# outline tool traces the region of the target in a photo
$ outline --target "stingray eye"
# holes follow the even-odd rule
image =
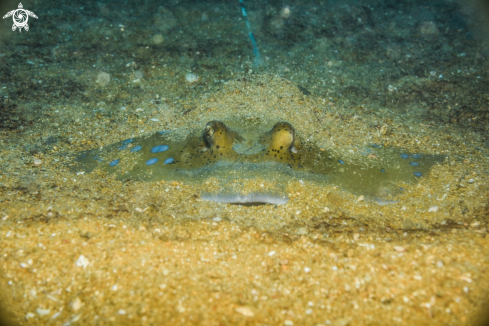
[[[206,137],[208,138],[212,138],[213,136],[215,131],[214,130],[211,126],[206,126],[205,133]]]

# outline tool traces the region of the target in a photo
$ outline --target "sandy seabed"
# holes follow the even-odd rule
[[[101,170],[79,175],[73,169],[74,153],[70,144],[57,143],[44,154],[40,152],[22,162],[23,151],[12,149],[2,156],[11,163],[9,173],[2,174],[2,200],[0,265],[2,270],[2,285],[8,306],[21,324],[159,324],[163,323],[219,325],[244,324],[282,325],[431,324],[458,324],[470,322],[487,292],[487,206],[482,198],[487,198],[487,162],[482,154],[467,152],[463,160],[449,156],[444,164],[434,166],[429,175],[410,185],[395,204],[384,205],[354,196],[332,185],[290,180],[285,189],[290,201],[285,205],[241,206],[202,201],[200,195],[224,187],[215,177],[197,184],[174,181],[146,182],[134,181],[122,182]],[[240,115],[239,107],[229,103],[247,103],[246,115],[274,121],[283,120],[293,121],[297,132],[307,139],[317,130],[317,139],[337,134],[329,149],[349,156],[349,148],[360,148],[374,141],[407,147],[416,145],[396,130],[404,127],[393,122],[389,135],[372,134],[364,128],[369,117],[353,119],[346,131],[333,115],[334,107],[318,98],[304,96],[292,83],[279,77],[265,75],[243,87],[241,81],[232,81],[217,95],[191,104],[194,109],[183,118],[168,121],[164,129],[177,129],[182,125],[198,128],[217,115],[224,121]],[[138,120],[117,127],[120,135],[105,134],[105,120],[92,116],[84,119],[84,123],[58,127],[60,135],[69,134],[72,142],[82,149],[89,146],[82,130],[91,126],[103,145],[129,137],[140,130]],[[274,180],[241,180],[243,192],[273,188]],[[428,143],[439,153],[449,147],[432,132]],[[25,135],[8,134],[9,144],[25,142]],[[353,134],[366,134],[364,142],[352,142]],[[312,119],[319,109],[326,118]],[[156,132],[162,126],[153,126],[144,132]],[[422,125],[410,132],[423,134]],[[276,92],[290,95],[279,98]],[[161,118],[167,113],[156,113]]]
[[[469,17],[472,7],[448,1],[434,7],[414,1],[385,5],[382,1],[333,5],[306,1],[290,7],[290,17],[281,16],[282,4],[247,1],[251,22],[262,51],[263,67],[254,67],[251,48],[238,5],[209,2],[190,5],[173,1],[166,7],[148,1],[122,9],[119,2],[89,2],[64,4],[40,0],[24,5],[43,20],[30,20],[30,32],[0,35],[0,297],[10,320],[20,325],[318,325],[473,325],[488,298],[489,140],[487,125],[488,48]],[[410,185],[387,206],[334,185],[309,179],[238,176],[228,185],[215,176],[203,180],[121,181],[103,169],[81,174],[74,162],[80,152],[164,130],[182,139],[214,119],[231,125],[240,121],[271,127],[280,120],[290,122],[302,140],[331,152],[346,162],[383,159],[359,154],[372,145],[403,149],[408,153],[443,155],[446,159]],[[289,200],[285,205],[240,206],[203,201],[201,195],[231,187],[245,193],[276,190],[278,181]],[[11,32],[11,21],[1,21],[0,30]],[[186,75],[191,72],[199,77],[187,83]],[[9,11],[18,5],[10,2]]]

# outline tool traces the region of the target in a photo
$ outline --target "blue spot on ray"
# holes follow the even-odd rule
[[[166,130],[164,131],[159,131],[158,134],[162,135],[167,134],[171,132],[170,130]]]
[[[379,170],[383,173],[387,172],[384,170],[386,169],[384,169]]]
[[[152,165],[158,162],[158,158],[152,158],[146,161],[146,165]]]
[[[341,164],[345,164],[345,162],[341,160],[339,160],[337,161]]]
[[[152,153],[156,153],[163,152],[169,149],[169,146],[165,145],[158,145],[154,147],[151,150]]]
[[[142,146],[140,145],[138,145],[136,146],[130,149],[132,150],[129,151],[133,152],[137,152],[141,150],[142,148]]]
[[[418,172],[414,172],[413,174],[418,177],[421,177],[422,175],[422,173]]]
[[[123,144],[123,145],[117,148],[120,150],[124,150],[128,147],[127,144]]]
[[[117,159],[112,161],[109,163],[109,167],[110,166],[112,167],[117,165],[120,161],[120,159]]]
[[[419,163],[415,162],[410,162],[409,164],[412,166],[419,166]]]
[[[376,148],[382,148],[382,145],[374,144],[370,144],[371,147]]]
[[[164,162],[164,164],[169,164],[173,162],[175,160],[172,158],[167,158]]]
[[[122,142],[123,145],[126,145],[133,142],[135,140],[131,138],[129,139],[127,139],[123,141]]]
[[[400,157],[403,159],[408,159],[409,157],[409,155],[405,154],[400,154]]]
[[[421,158],[421,155],[419,154],[411,154],[411,157],[415,159],[417,159]]]

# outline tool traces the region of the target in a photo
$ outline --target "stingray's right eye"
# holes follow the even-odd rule
[[[214,130],[211,126],[206,126],[205,133],[206,137],[208,138],[212,138],[213,136],[215,131]]]

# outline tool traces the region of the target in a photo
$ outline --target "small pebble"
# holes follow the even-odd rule
[[[189,84],[193,84],[198,82],[199,77],[196,75],[192,73],[188,73],[185,77],[185,79]]]
[[[106,86],[110,81],[110,74],[104,72],[100,72],[97,76],[96,82],[102,86]]]
[[[157,35],[153,36],[153,39],[152,39],[155,45],[156,44],[161,44],[164,40],[163,36],[160,34],[155,34]]]
[[[437,212],[438,210],[438,206],[433,206],[431,207],[430,207],[428,211],[431,212]]]
[[[268,254],[270,257],[276,254],[276,252],[274,251],[269,252]]]
[[[88,259],[82,255],[81,254],[76,262],[76,266],[86,268],[90,263]]]
[[[438,35],[439,31],[439,30],[436,24],[432,21],[426,21],[422,23],[419,28],[420,34],[428,37],[432,37]]]
[[[36,311],[40,316],[42,316],[46,315],[50,313],[50,309],[37,308]]]
[[[109,163],[109,166],[113,167],[117,165],[118,165],[118,164],[120,161],[120,159],[116,159]]]
[[[144,77],[144,72],[143,72],[139,70],[138,70],[134,72],[135,78],[138,79],[143,79]]]
[[[474,183],[474,179],[469,179],[468,182],[470,184]]]
[[[173,163],[174,159],[172,158],[167,158],[166,160],[165,158],[164,164],[169,164]]]
[[[355,233],[353,237],[355,241],[358,241],[360,236],[358,233]]]
[[[305,273],[307,273],[311,271],[311,268],[307,267],[304,268]]]
[[[156,153],[163,152],[169,149],[169,146],[165,145],[156,145],[158,146],[154,146],[151,150],[152,153]]]
[[[38,159],[34,159],[33,162],[34,165],[41,165],[42,163],[42,161]]]
[[[253,311],[248,307],[242,306],[244,307],[238,307],[234,310],[244,316],[249,317],[253,317],[254,315]]]
[[[152,165],[158,162],[158,158],[152,158],[146,161],[146,165]]]
[[[284,9],[283,7],[280,13],[280,16],[285,19],[288,19],[290,17],[291,11],[289,6],[285,6]]]
[[[404,252],[406,250],[405,247],[399,246],[395,246],[394,249],[395,251],[400,252]]]
[[[219,217],[214,217],[212,220],[212,221],[217,222],[219,222],[223,220]]]
[[[125,315],[126,313],[126,311],[122,309],[119,309],[118,314],[121,315]]]
[[[358,197],[357,201],[359,202],[364,200],[364,196],[362,195]]]
[[[82,304],[81,300],[78,298],[77,298],[73,301],[72,305],[72,309],[75,311],[77,311],[81,308]]]

